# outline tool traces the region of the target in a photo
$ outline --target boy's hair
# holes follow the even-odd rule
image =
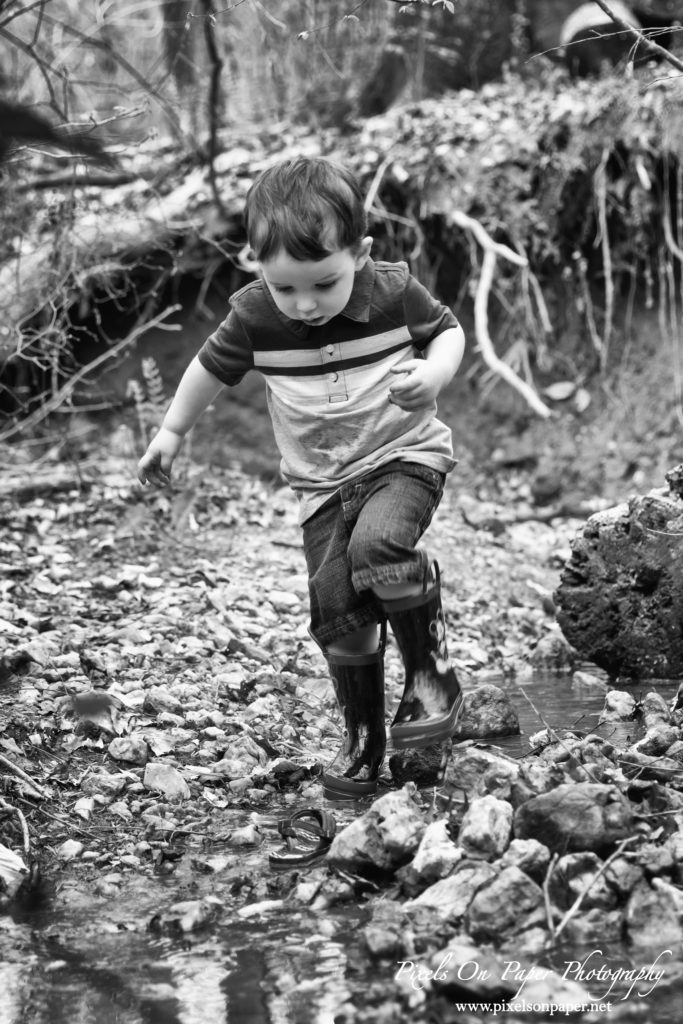
[[[302,157],[283,161],[263,172],[247,193],[245,220],[248,240],[257,260],[262,263],[283,250],[296,260],[321,260],[340,249],[357,250],[367,230],[367,216],[358,183],[346,169],[325,159]]]

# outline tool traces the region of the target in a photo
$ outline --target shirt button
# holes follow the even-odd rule
[[[331,355],[334,354],[335,349],[333,345],[328,345],[326,348],[326,352]]]
[[[328,379],[333,382],[336,382],[338,379],[338,374],[336,373],[331,373],[328,375]]]

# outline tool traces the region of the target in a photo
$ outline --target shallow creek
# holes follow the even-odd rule
[[[335,1024],[356,1019],[342,1010],[351,1003],[362,1009],[359,1020],[381,1019],[380,1005],[397,997],[396,963],[374,963],[366,956],[361,931],[369,912],[363,901],[319,913],[277,902],[253,916],[244,916],[244,897],[234,893],[235,872],[229,869],[197,879],[189,869],[163,879],[125,875],[116,897],[89,896],[87,885],[66,882],[50,890],[40,905],[0,915],[0,1024],[228,1024]],[[541,728],[536,708],[551,727],[594,731],[605,693],[599,686],[576,686],[571,679],[539,676],[524,684],[525,698],[514,681],[495,680],[510,690],[520,715],[522,734],[499,745],[515,757],[529,749],[529,737]],[[670,978],[642,997],[625,983],[612,991],[613,1011],[603,1019],[664,1024],[677,1019],[683,995],[683,978]],[[155,915],[178,900],[215,896],[224,904],[220,922],[181,938],[168,938],[148,927]],[[639,952],[640,964],[606,937],[599,960],[623,967],[646,967],[662,951],[653,949],[650,960]],[[267,853],[275,841],[269,838],[258,850],[237,853],[240,875],[268,873]],[[460,1015],[443,999],[436,1017],[416,1008],[413,1020],[484,1020],[488,1015]],[[546,960],[561,972],[567,962],[584,958],[593,951],[563,950]],[[362,809],[336,806],[334,812],[341,827]],[[538,1021],[543,1014],[507,1015],[501,1019]],[[655,688],[668,700],[676,687],[645,686],[643,692]],[[596,998],[604,994],[605,983],[587,985]],[[235,827],[246,823],[246,811],[236,812]],[[285,808],[272,808],[274,818]]]

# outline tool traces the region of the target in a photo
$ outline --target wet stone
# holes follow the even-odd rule
[[[509,697],[498,687],[491,684],[480,684],[476,689],[465,694],[464,705],[453,740],[480,739],[497,736],[514,735],[519,734],[519,720],[516,710]]]
[[[679,952],[683,944],[683,935],[678,910],[672,902],[669,894],[655,891],[648,882],[644,881],[636,886],[630,897],[625,910],[625,922],[629,941],[635,947],[646,949],[658,949],[671,948]]]
[[[509,803],[492,795],[487,795],[472,800],[462,821],[458,836],[458,842],[467,857],[473,859],[494,860],[501,856],[509,843],[512,825],[513,810]]]
[[[479,796],[490,793],[502,799],[508,798],[511,792],[513,783],[519,775],[521,765],[515,759],[487,750],[463,744],[455,747],[446,769],[444,780],[444,787],[449,790],[460,790],[472,796]]]
[[[407,912],[424,907],[431,907],[441,919],[450,923],[456,923],[463,919],[471,902],[479,888],[495,877],[496,871],[492,865],[484,862],[462,861],[451,875],[433,884],[418,896],[403,905]]]
[[[408,783],[401,791],[389,793],[375,801],[369,810],[335,836],[328,855],[329,862],[344,869],[361,871],[369,869],[393,870],[405,863],[416,851],[426,827],[423,814],[416,797],[417,791],[414,783]]]
[[[428,824],[413,860],[397,872],[397,878],[401,881],[403,889],[408,895],[412,895],[436,881],[447,876],[464,856],[464,850],[454,843],[448,831],[447,822],[442,819]]]
[[[515,933],[545,923],[546,916],[543,891],[538,885],[517,867],[511,866],[499,872],[475,894],[467,913],[466,927],[469,934],[477,940],[499,941],[502,936]]]
[[[660,694],[654,691],[646,694],[641,703],[641,711],[645,724],[648,729],[657,724],[664,723],[670,723],[671,719],[671,715],[668,704]]]
[[[511,866],[516,866],[535,881],[539,882],[544,879],[551,855],[549,849],[537,840],[532,838],[526,839],[513,838],[500,861],[500,867],[505,868]]]
[[[581,907],[587,909],[594,907],[602,909],[614,909],[618,895],[603,874],[598,874],[604,862],[592,852],[580,852],[560,857],[553,868],[549,891],[555,904],[563,909],[568,909],[583,892]]]
[[[648,728],[645,736],[640,739],[626,752],[627,756],[632,751],[648,755],[657,756],[666,752],[680,737],[680,731],[676,728],[662,722],[657,722]]]
[[[605,697],[605,703],[599,719],[599,723],[630,721],[635,717],[637,706],[636,700],[630,693],[620,690],[609,690]]]
[[[543,670],[559,674],[570,673],[576,664],[577,653],[561,632],[557,626],[547,634],[540,638],[530,657],[531,666],[536,670]]]
[[[633,814],[631,805],[615,786],[595,783],[568,783],[528,800],[517,809],[514,819],[514,835],[519,838],[537,838],[552,850],[560,853],[587,850],[599,852],[631,834]]]

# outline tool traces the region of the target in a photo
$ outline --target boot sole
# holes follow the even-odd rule
[[[335,800],[348,800],[357,799],[374,794],[377,790],[377,780],[361,782],[330,775],[323,775],[322,779],[323,785],[323,796],[328,799]]]
[[[459,717],[464,705],[463,695],[461,693],[448,715],[440,718],[425,719],[410,723],[403,723],[390,727],[390,733],[394,749],[399,750],[409,748],[420,749],[450,738],[456,730]]]

